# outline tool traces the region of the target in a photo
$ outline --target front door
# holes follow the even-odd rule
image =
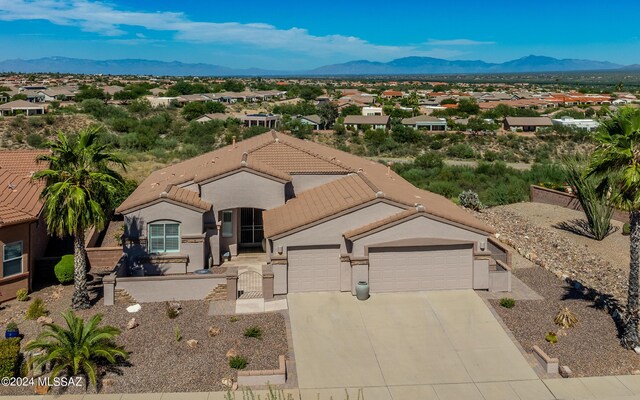
[[[240,208],[240,247],[260,247],[264,237],[262,215],[262,209],[246,208]]]

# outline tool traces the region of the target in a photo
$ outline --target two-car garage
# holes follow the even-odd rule
[[[473,287],[472,246],[454,245],[452,246],[378,247],[369,249],[369,283],[371,292],[389,292],[458,289],[469,289]]]
[[[389,246],[369,247],[368,252],[368,279],[371,292],[389,292],[458,289],[469,289],[473,287],[473,244],[468,244]],[[288,252],[288,292],[340,291],[340,247],[321,246],[291,248]]]

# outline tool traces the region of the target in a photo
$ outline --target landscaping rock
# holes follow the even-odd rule
[[[227,351],[226,356],[228,358],[236,357],[238,354],[238,352],[233,348],[232,348]]]
[[[131,313],[135,313],[141,310],[141,305],[139,304],[135,304],[126,308],[127,312]]]
[[[221,329],[213,326],[211,326],[210,328],[209,326],[208,333],[209,337],[214,337],[220,334]]]
[[[127,325],[127,329],[131,330],[138,326],[139,326],[139,324],[136,320],[135,318],[131,318],[128,322]]]
[[[44,316],[40,316],[42,317],[38,317],[36,321],[41,324],[51,324],[53,323],[53,319],[50,317]]]
[[[182,309],[182,307],[180,303],[175,301],[172,301],[168,303],[170,308],[174,309],[174,310],[178,311]]]
[[[108,378],[104,378],[106,379],[102,379],[102,386],[105,387],[111,387],[113,386],[115,382],[114,379]]]
[[[636,370],[632,370],[631,373],[633,375],[640,375],[640,370],[638,369],[634,369]]]
[[[187,340],[187,345],[191,348],[195,348],[197,346],[198,342],[198,341],[194,339]]]
[[[640,346],[636,346],[634,349],[634,351],[638,354],[640,354]]]
[[[230,378],[226,377],[222,379],[221,382],[225,387],[232,388],[234,384],[234,382],[232,378]]]

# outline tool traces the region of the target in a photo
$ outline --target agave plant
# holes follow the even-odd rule
[[[566,307],[559,311],[554,319],[554,323],[559,326],[563,328],[570,328],[576,325],[578,321],[577,317],[573,313],[569,308]]]
[[[102,314],[93,315],[86,323],[71,310],[62,314],[66,323],[66,327],[55,324],[46,324],[45,329],[35,340],[26,346],[26,351],[39,350],[43,352],[32,359],[32,366],[39,369],[46,363],[50,363],[52,367],[51,377],[55,377],[66,371],[73,377],[84,373],[92,385],[96,384],[97,370],[98,364],[115,364],[118,358],[127,359],[128,353],[122,348],[114,343],[114,339],[120,334],[120,330],[111,326],[99,326],[102,319]]]
[[[608,198],[602,193],[597,190],[598,184],[598,180],[590,176],[585,176],[586,165],[586,161],[580,158],[569,158],[564,160],[564,170],[568,182],[575,190],[575,194],[585,214],[587,220],[587,224],[586,228],[587,234],[597,240],[602,240],[611,233],[615,228],[611,225],[611,220],[613,213],[613,208]]]

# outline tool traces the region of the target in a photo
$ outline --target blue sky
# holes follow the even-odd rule
[[[628,0],[612,2],[586,0],[486,1],[459,0],[450,2],[354,0],[309,2],[287,0],[201,1],[188,0],[174,1],[0,0],[0,59],[60,56],[96,59],[140,58],[170,61],[199,62],[235,67],[252,67],[293,70],[361,59],[384,61],[411,55],[456,59],[480,59],[492,62],[500,62],[533,54],[564,58],[580,58],[611,61],[623,64],[640,63],[640,35],[637,31],[640,2]]]

